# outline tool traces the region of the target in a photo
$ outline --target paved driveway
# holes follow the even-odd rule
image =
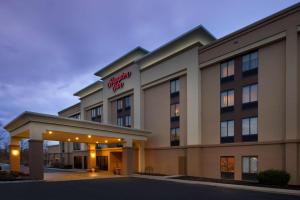
[[[281,199],[288,200],[299,200],[299,197],[289,196],[256,192],[220,188],[216,187],[199,185],[193,185],[170,182],[135,178],[114,178],[112,179],[84,180],[61,182],[42,182],[18,183],[0,184],[0,193],[1,199],[21,200],[30,200],[34,199],[49,200],[57,200],[64,199],[80,200],[84,199],[91,200],[107,199],[112,200],[135,200],[133,199],[150,200],[160,199],[167,200],[175,200],[180,199],[187,200],[191,199],[195,200],[199,199],[208,200],[271,200],[277,200]]]
[[[47,181],[61,181],[80,180],[94,179],[107,178],[114,178],[121,177],[123,176],[114,175],[111,173],[105,171],[95,172],[86,172],[86,170],[67,170],[55,169],[51,169],[47,168],[46,170],[45,168],[44,179]]]

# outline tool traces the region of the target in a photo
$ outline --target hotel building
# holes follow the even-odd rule
[[[32,155],[29,164],[33,177],[42,178],[42,167],[41,140],[56,140],[61,141],[58,147],[60,155],[57,159],[65,165],[71,165],[76,168],[97,168],[117,173],[129,174],[137,172],[157,173],[171,175],[178,174],[219,179],[254,180],[258,172],[269,169],[286,170],[291,176],[290,184],[300,184],[300,31],[300,3],[288,8],[219,39],[217,39],[201,25],[150,52],[140,47],[134,49],[101,69],[95,73],[99,80],[73,94],[81,100],[76,104],[61,111],[55,116],[25,112],[6,126],[12,137],[11,152],[17,151],[19,138],[30,138],[29,151]],[[19,170],[19,155],[11,156],[12,169]]]

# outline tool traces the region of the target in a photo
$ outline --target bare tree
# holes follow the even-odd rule
[[[8,144],[8,133],[2,128],[2,124],[0,120],[0,148],[6,148]]]

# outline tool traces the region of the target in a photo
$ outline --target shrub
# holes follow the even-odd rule
[[[286,172],[285,171],[277,170],[270,169],[270,170],[263,171],[258,174],[258,181],[262,184],[268,185],[285,186],[287,185],[290,179],[290,175]]]

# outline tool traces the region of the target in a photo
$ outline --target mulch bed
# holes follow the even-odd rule
[[[23,173],[19,172],[14,172],[0,171],[0,181],[14,181],[27,180],[31,180],[28,174]]]
[[[300,185],[294,185],[282,186],[268,185],[264,185],[257,182],[252,181],[252,182],[248,181],[226,180],[228,179],[216,179],[199,177],[187,176],[181,176],[177,177],[173,177],[172,179],[188,180],[195,181],[209,182],[220,183],[229,184],[242,185],[249,186],[266,187],[274,188],[283,189],[300,190]]]

